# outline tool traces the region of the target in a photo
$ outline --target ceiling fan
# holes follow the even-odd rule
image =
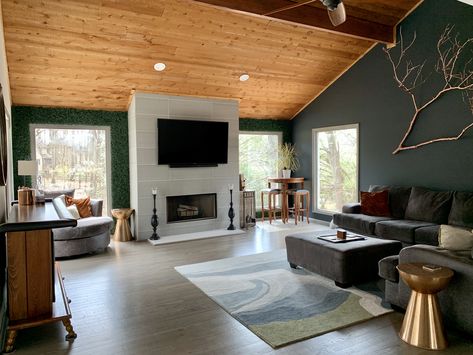
[[[342,0],[310,0],[298,3],[297,3],[280,8],[264,14],[266,16],[274,14],[280,12],[288,10],[302,6],[307,5],[316,1],[321,1],[323,5],[327,7],[328,16],[333,26],[337,26],[341,24],[346,21],[346,13],[344,5]]]

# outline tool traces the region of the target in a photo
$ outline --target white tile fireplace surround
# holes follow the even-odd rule
[[[233,184],[236,189],[233,193],[235,216],[234,223],[237,227],[239,206],[238,195],[239,173],[238,158],[239,111],[238,102],[234,100],[207,99],[139,93],[135,93],[128,111],[130,175],[131,208],[135,209],[134,235],[141,241],[151,237],[152,229],[150,222],[153,207],[152,188],[157,186],[158,192],[156,204],[159,221],[158,234],[162,237],[214,230],[225,228],[229,225],[228,211],[230,200],[228,185]],[[181,119],[205,121],[220,121],[229,123],[228,156],[228,164],[220,164],[216,167],[176,168],[157,164],[157,118]],[[166,197],[199,194],[216,194],[216,218],[188,220],[184,222],[167,223]]]

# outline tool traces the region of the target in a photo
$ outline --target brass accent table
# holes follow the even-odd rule
[[[412,290],[409,302],[399,335],[402,340],[409,344],[422,348],[432,350],[441,350],[447,348],[447,342],[445,338],[440,310],[436,294],[446,288],[454,274],[452,270],[446,267],[440,267],[438,270],[430,271],[423,269],[424,263],[407,263],[396,266],[402,279]]]
[[[117,219],[114,236],[115,241],[125,242],[130,241],[133,239],[128,220],[134,211],[134,209],[128,208],[121,208],[117,209],[111,209],[112,216]]]

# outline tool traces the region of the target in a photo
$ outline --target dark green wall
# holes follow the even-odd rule
[[[287,120],[262,120],[243,118],[245,119],[240,119],[239,124],[240,131],[250,131],[283,132],[283,143],[288,142],[292,142],[292,125],[291,121]]]
[[[15,192],[18,186],[22,182],[17,175],[17,160],[30,160],[31,154],[29,124],[85,125],[96,126],[109,126],[111,134],[111,172],[112,208],[130,207],[129,174],[128,126],[127,112],[117,112],[53,108],[14,106],[12,111],[13,164],[15,180]]]
[[[360,155],[359,159],[360,177],[360,189],[364,191],[372,184],[416,185],[440,189],[473,190],[473,130],[468,131],[460,141],[436,143],[421,148],[392,155],[393,150],[397,147],[407,128],[413,113],[410,97],[401,91],[395,84],[391,67],[382,49],[383,45],[378,45],[348,71],[293,120],[293,139],[299,149],[301,161],[301,175],[312,179],[311,129],[314,128],[359,123]],[[409,57],[416,63],[422,63],[425,58],[426,75],[430,75],[430,81],[417,91],[424,103],[443,85],[434,68],[438,58],[436,50],[437,42],[447,24],[455,25],[454,32],[460,34],[459,39],[463,41],[473,36],[473,7],[454,0],[425,0],[401,25],[402,31],[407,43],[416,31],[417,38],[409,53]],[[450,92],[439,100],[421,116],[408,143],[417,142],[430,138],[447,135],[455,135],[467,124],[472,121],[472,116],[458,92]],[[471,59],[471,45],[467,59]]]

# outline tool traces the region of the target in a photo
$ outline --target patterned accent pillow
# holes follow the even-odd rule
[[[87,197],[83,199],[75,199],[71,197],[66,195],[65,197],[66,205],[68,206],[72,205],[76,205],[78,211],[81,218],[84,218],[92,216],[91,206],[90,201],[90,197]]]
[[[390,217],[391,215],[389,207],[389,193],[387,189],[382,191],[374,192],[361,192],[361,213],[364,214],[374,216]]]

